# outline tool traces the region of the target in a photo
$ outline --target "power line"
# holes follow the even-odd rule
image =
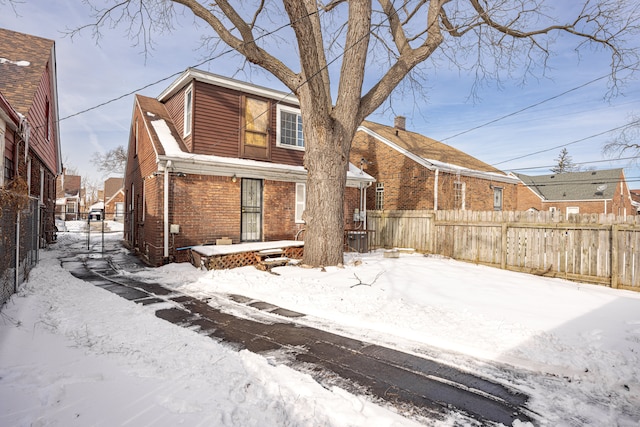
[[[71,118],[102,107],[153,86],[175,77],[183,73],[185,70],[181,70],[170,75],[153,82],[129,92],[78,112],[64,117],[58,120],[58,122]],[[196,68],[218,58],[235,51],[232,47],[215,56],[211,57],[189,67],[187,68]],[[253,41],[254,43],[262,38],[269,36],[294,24],[290,22],[260,36]],[[320,12],[316,10],[299,19],[307,18]]]
[[[599,160],[580,162],[574,162],[575,165],[586,165],[595,163],[614,162],[625,160],[637,160],[640,156],[632,156],[630,157],[619,158],[613,159]],[[544,165],[542,166],[531,167],[517,168],[509,168],[513,171],[532,170],[541,169],[546,169],[551,168],[558,165]]]
[[[519,156],[499,162],[493,164],[492,166],[498,165],[512,161],[528,157],[538,154],[546,152],[571,145],[609,133],[626,127],[629,125],[625,124],[596,134],[595,134],[567,143],[556,146],[546,149]]]
[[[446,141],[489,125],[518,114],[543,104],[561,97],[572,92],[609,77],[611,74],[607,74],[599,77],[556,95],[533,104],[516,111],[492,120],[445,138],[440,141]],[[620,71],[639,65],[637,63],[620,68]]]

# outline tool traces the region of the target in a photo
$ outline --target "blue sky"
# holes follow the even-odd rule
[[[523,85],[521,79],[505,80],[500,86],[490,83],[480,88],[476,99],[470,99],[474,77],[442,63],[429,74],[423,91],[428,97],[404,96],[394,100],[393,110],[381,109],[368,119],[392,126],[394,113],[406,116],[408,129],[447,143],[505,171],[516,170],[533,175],[548,173],[564,144],[575,162],[596,162],[583,165],[600,169],[624,167],[631,188],[640,188],[640,167],[628,161],[610,161],[601,155],[602,146],[612,135],[593,136],[623,125],[633,112],[640,114],[640,80],[629,80],[618,97],[605,99],[610,81],[605,78],[560,96],[564,93],[608,74],[609,57],[599,52],[585,52],[580,58],[573,53],[568,40],[560,39],[545,78],[529,78]],[[91,22],[90,11],[84,3],[74,2],[27,1],[15,5],[18,16],[7,3],[0,4],[0,27],[56,40],[59,104],[60,118],[67,117],[132,91],[154,97],[170,84],[173,78],[143,90],[138,89],[197,64],[210,55],[202,46],[201,35],[213,33],[189,14],[180,17],[172,34],[154,34],[154,48],[145,56],[143,46],[136,46],[125,36],[125,28],[104,29],[98,45],[88,29],[73,38],[65,35],[65,31]],[[63,162],[99,183],[103,178],[90,161],[94,153],[106,151],[127,143],[133,100],[131,95],[102,107],[62,120],[60,124]],[[285,89],[276,79],[263,72],[245,69],[238,73],[238,57],[228,53],[200,68],[219,74],[278,89]],[[557,96],[557,98],[486,126],[482,125]]]

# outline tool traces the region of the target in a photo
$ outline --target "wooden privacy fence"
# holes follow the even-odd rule
[[[549,212],[483,212],[461,211],[369,211],[367,215],[368,229],[372,230],[369,245],[374,248],[410,247],[422,252],[444,255],[459,260],[488,265],[511,270],[606,285],[616,288],[640,291],[640,216],[621,217],[594,214],[572,215],[568,218]]]

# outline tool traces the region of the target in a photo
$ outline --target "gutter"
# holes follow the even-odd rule
[[[265,166],[258,164],[237,163],[215,159],[209,159],[187,158],[159,155],[158,157],[159,165],[158,170],[163,171],[161,166],[163,161],[168,162],[166,167],[171,167],[173,171],[183,172],[188,174],[226,176],[231,177],[235,175],[238,177],[260,179],[269,179],[288,182],[306,182],[307,176],[307,171],[302,167],[274,167],[274,164],[269,164]],[[346,186],[359,188],[361,182],[375,182],[374,178],[367,175],[359,178],[347,173]]]

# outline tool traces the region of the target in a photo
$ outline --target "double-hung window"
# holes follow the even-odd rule
[[[304,223],[303,214],[305,209],[306,199],[306,187],[305,183],[296,183],[295,202],[295,223]]]
[[[304,140],[302,126],[302,118],[299,110],[289,107],[279,105],[277,111],[277,120],[278,124],[277,131],[277,145],[285,148],[304,149]]]

